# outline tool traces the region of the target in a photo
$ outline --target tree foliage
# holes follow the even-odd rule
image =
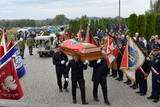
[[[156,17],[155,21],[156,19],[155,24],[156,22],[155,27],[156,34],[160,36],[160,14],[157,14]]]
[[[145,37],[146,29],[146,22],[145,15],[139,15],[138,20],[138,31],[140,35],[141,36]]]
[[[151,11],[156,13],[160,13],[160,0],[157,0],[153,5],[152,10]]]
[[[129,17],[129,24],[128,22],[129,26],[129,30],[130,36],[134,36],[137,31],[138,33],[138,26],[137,15],[135,14],[131,14]]]
[[[155,35],[155,14],[154,13],[150,13],[146,15],[146,39],[149,40],[152,35]]]
[[[56,15],[54,19],[53,20],[53,25],[64,25],[68,23],[69,21],[68,17],[67,19],[66,16],[62,14],[63,15]]]

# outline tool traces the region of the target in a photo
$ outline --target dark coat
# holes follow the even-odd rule
[[[63,53],[57,52],[53,55],[52,59],[53,63],[56,67],[56,72],[58,73],[59,72],[60,73],[65,72],[66,67],[66,63],[65,64],[61,64],[61,61],[64,60],[66,62],[68,61],[68,57]]]
[[[122,48],[124,47],[120,48],[119,52],[120,51],[118,54],[117,59],[117,68],[120,69],[121,62],[122,58],[122,53],[123,55],[124,48]],[[121,53],[120,54],[120,52],[121,52]]]
[[[69,76],[68,77],[69,73],[69,72],[71,68],[71,79],[72,81],[76,81],[84,79],[83,70],[86,70],[87,69],[87,65],[83,64],[84,63],[80,61],[80,60],[76,62],[76,61],[72,59],[73,60],[70,60],[67,66],[66,72],[66,76],[64,77],[68,78]]]
[[[94,82],[98,82],[103,79],[106,79],[107,75],[109,71],[109,69],[106,64],[106,60],[104,59],[100,61],[102,62],[98,64],[97,65],[97,60],[95,61],[91,61],[89,65],[91,67],[93,67],[92,81]]]

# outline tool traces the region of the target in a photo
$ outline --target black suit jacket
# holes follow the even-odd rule
[[[97,60],[95,61],[91,61],[89,65],[91,67],[93,67],[92,81],[94,82],[98,82],[102,80],[102,79],[106,79],[107,76],[109,72],[109,69],[106,64],[106,60],[104,59],[100,61],[102,62],[98,64],[97,65]]]

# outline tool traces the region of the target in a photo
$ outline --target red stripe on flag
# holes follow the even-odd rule
[[[128,68],[128,42],[127,42],[123,55],[120,67],[120,69],[123,69]]]

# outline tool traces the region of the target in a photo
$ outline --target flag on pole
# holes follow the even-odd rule
[[[91,34],[89,29],[88,31],[87,29],[85,41],[87,42],[95,45],[98,46],[95,40]]]
[[[7,52],[7,53],[3,55],[4,56],[0,58],[0,65],[2,65],[4,63],[16,53],[19,49],[17,44],[16,44],[8,51]]]
[[[3,46],[4,51],[4,55],[7,51],[6,42],[6,35],[3,31],[3,33],[0,45]]]
[[[106,43],[104,49],[106,56],[107,60],[107,64],[112,64],[112,63],[116,58],[118,54],[118,48],[113,39],[111,38],[113,37],[107,37],[106,39]]]
[[[22,89],[20,85],[19,79],[18,79],[14,64],[14,63],[11,58],[10,59],[5,62],[5,63],[0,66],[0,72],[1,70],[0,75],[0,99],[12,99],[17,100],[21,98],[22,96],[23,98],[23,93]]]
[[[144,55],[137,45],[132,38],[128,36],[127,38],[128,42],[127,41],[126,47],[124,51],[121,64],[120,69],[122,69],[127,75],[131,80],[135,80],[135,74],[136,70],[142,66],[145,60],[145,56]]]

